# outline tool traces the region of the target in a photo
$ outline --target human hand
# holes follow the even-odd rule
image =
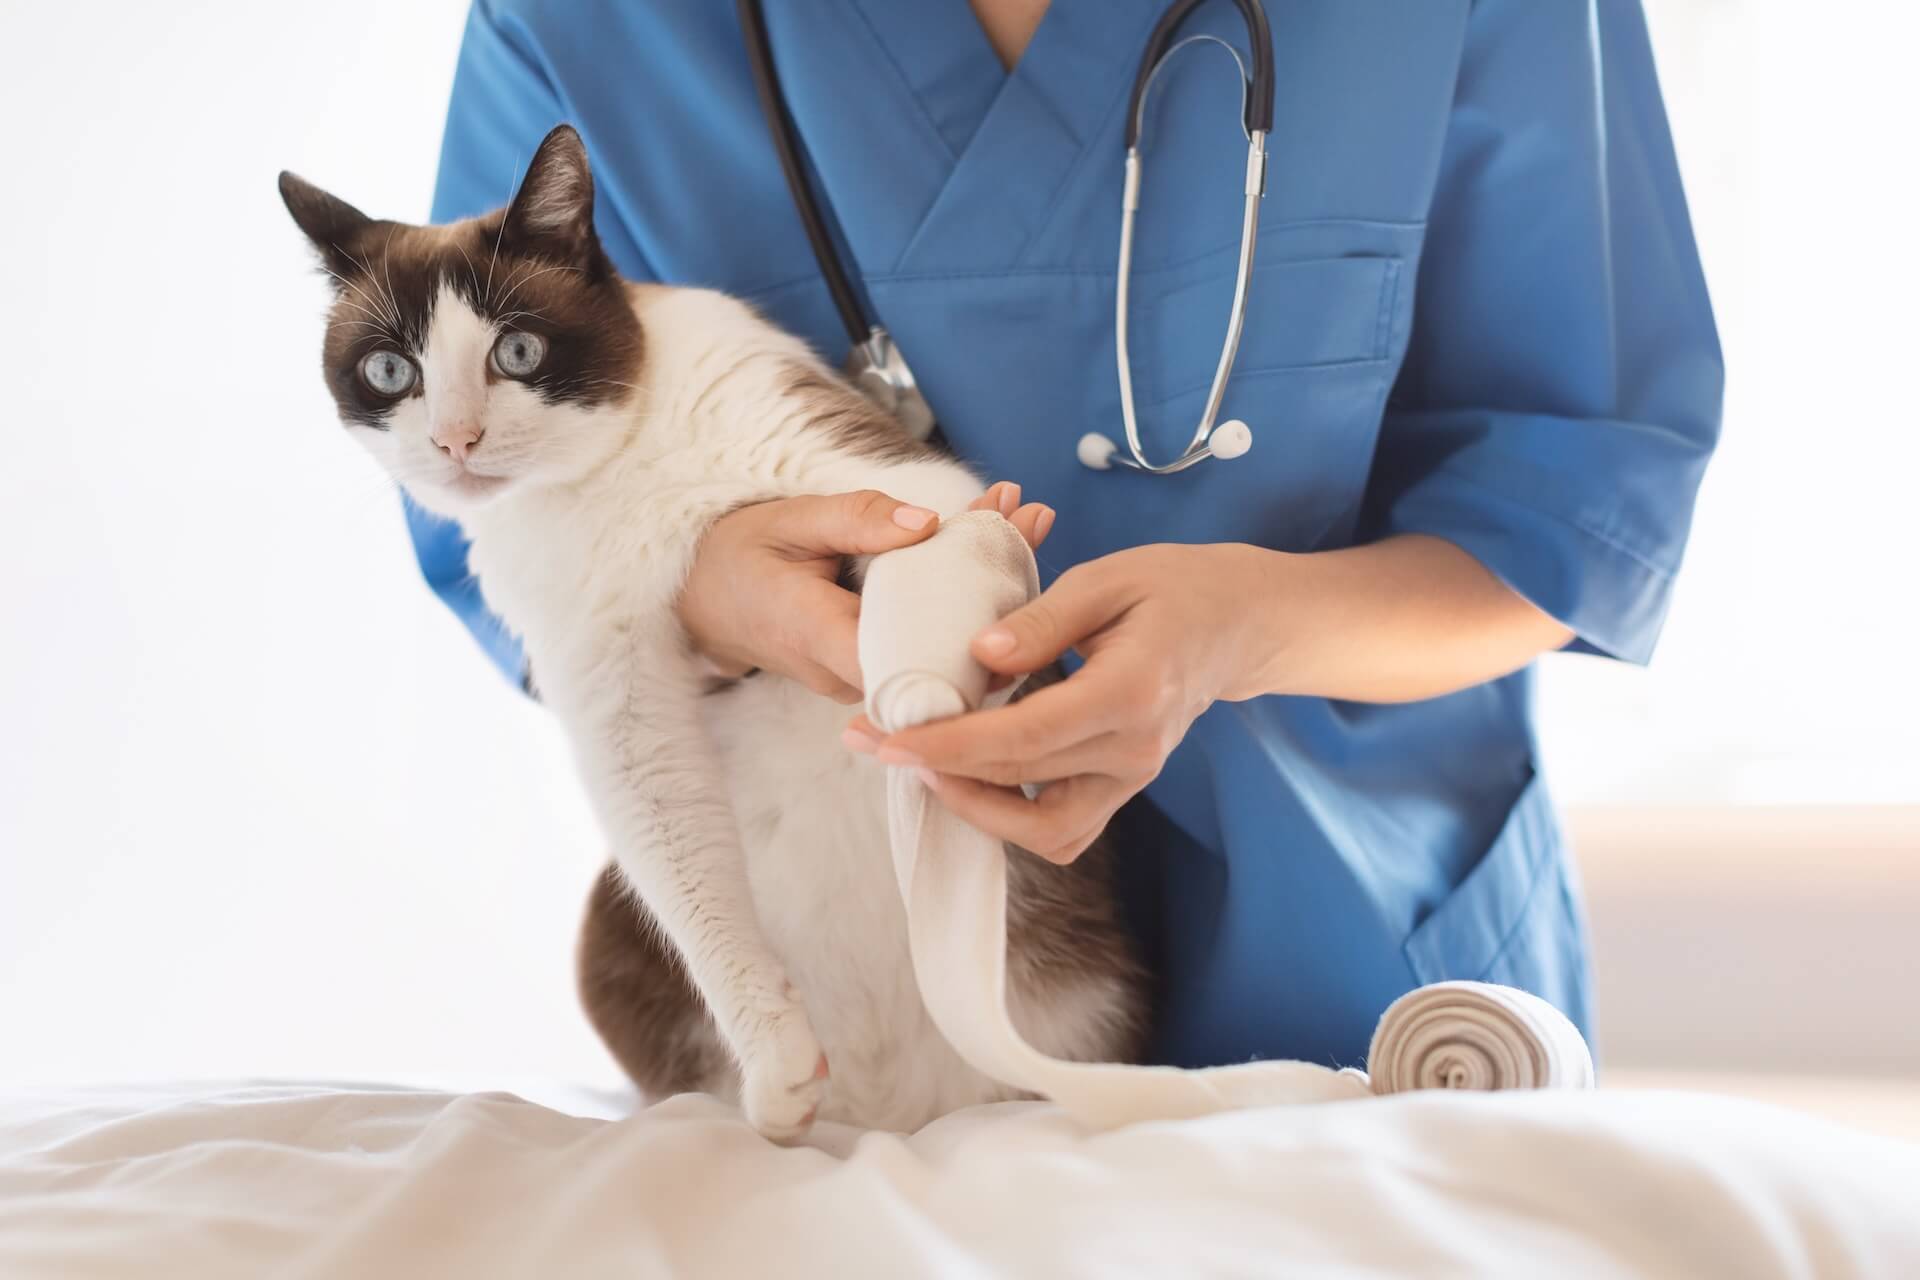
[[[1254,696],[1272,638],[1263,634],[1251,602],[1271,593],[1275,554],[1239,544],[1159,545],[1126,550],[1070,569],[1044,594],[973,638],[972,653],[984,666],[1005,676],[1044,668],[1072,646],[1086,661],[1070,678],[1009,706],[964,715],[884,736],[863,716],[847,730],[846,744],[890,764],[917,768],[951,811],[982,830],[1059,863],[1071,862],[1096,839],[1119,806],[1153,780],[1197,716],[1216,700]],[[1033,800],[1018,788],[1021,783],[1049,783]]]
[[[881,553],[924,540],[938,527],[936,513],[904,504],[880,492],[869,490],[829,496],[806,496],[768,501],[739,509],[718,520],[704,538],[678,603],[678,616],[696,648],[724,675],[738,676],[757,668],[776,672],[843,703],[856,703],[861,697],[857,645],[858,597],[838,584],[843,556]],[[991,487],[970,509],[999,509],[1037,549],[1052,527],[1055,512],[1040,503],[1022,504],[1020,486],[1003,481]]]

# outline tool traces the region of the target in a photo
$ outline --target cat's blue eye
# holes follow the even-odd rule
[[[496,370],[507,377],[523,378],[533,373],[540,365],[546,352],[546,341],[538,335],[522,331],[511,331],[501,335],[494,347],[492,357]]]
[[[378,350],[368,354],[360,363],[360,374],[367,386],[381,396],[396,397],[410,391],[418,379],[418,370],[411,360],[397,352],[389,350]]]

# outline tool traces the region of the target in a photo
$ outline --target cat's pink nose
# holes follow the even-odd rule
[[[481,428],[470,423],[447,423],[434,428],[431,433],[431,439],[447,455],[457,461],[464,462],[470,452],[481,440],[483,433]]]

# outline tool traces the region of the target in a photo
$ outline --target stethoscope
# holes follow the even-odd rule
[[[1234,0],[1247,27],[1252,57],[1251,75],[1235,47],[1210,34],[1175,40],[1177,29],[1203,0],[1177,0],[1164,13],[1148,39],[1129,101],[1115,312],[1116,361],[1128,458],[1108,436],[1090,431],[1077,442],[1077,459],[1095,471],[1120,466],[1160,476],[1180,472],[1207,458],[1229,459],[1246,454],[1252,442],[1249,426],[1237,418],[1215,425],[1242,336],[1266,167],[1265,143],[1272,124],[1274,89],[1271,36],[1261,0]],[[1128,318],[1133,238],[1142,182],[1141,139],[1147,93],[1166,62],[1181,49],[1203,43],[1218,44],[1233,56],[1242,84],[1242,126],[1248,142],[1242,227],[1234,291],[1226,336],[1200,421],[1184,452],[1172,462],[1156,465],[1147,460],[1140,437],[1128,349]],[[800,139],[781,92],[759,0],[738,0],[738,9],[757,90],[792,198],[851,344],[846,373],[875,403],[895,414],[915,437],[924,439],[934,430],[934,417],[905,360],[885,329],[867,318],[833,243],[826,217],[800,160]]]

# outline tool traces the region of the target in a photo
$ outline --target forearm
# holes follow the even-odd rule
[[[1079,856],[1119,806],[1160,773],[1169,753],[1212,702],[1286,693],[1382,703],[1428,698],[1495,678],[1566,642],[1570,634],[1455,545],[1426,535],[1408,535],[1331,553],[1287,554],[1243,544],[1148,544],[1069,568],[1049,589],[973,637],[972,656],[998,675],[1032,674],[1072,647],[1084,661],[1069,678],[1016,703],[885,734],[863,718],[847,735],[850,749],[873,751],[883,763],[918,768],[949,810],[982,829],[1061,863]],[[1022,786],[1049,783],[1033,798]]]
[[[1426,535],[1405,535],[1356,548],[1296,555],[1242,547],[1254,584],[1250,597],[1254,618],[1244,684],[1228,693],[1237,698],[1272,692],[1370,702],[1403,702],[1438,696],[1502,676],[1569,642],[1573,633],[1497,579],[1478,560],[1450,542]]]

